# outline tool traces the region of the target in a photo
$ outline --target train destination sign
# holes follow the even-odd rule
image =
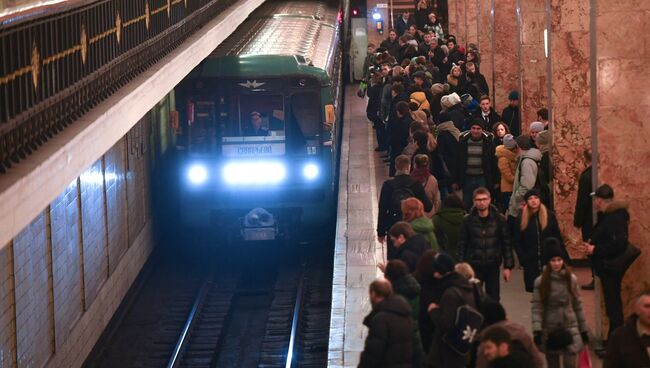
[[[267,156],[276,156],[285,154],[285,143],[258,143],[256,144],[224,144],[222,147],[222,154],[226,157],[244,157]]]

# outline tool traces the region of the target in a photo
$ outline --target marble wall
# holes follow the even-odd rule
[[[643,164],[649,161],[650,125],[647,120],[646,113],[650,107],[650,99],[646,93],[635,93],[631,91],[647,91],[650,86],[650,79],[641,76],[647,68],[650,57],[650,39],[647,35],[650,25],[647,20],[650,15],[650,2],[629,0],[614,3],[603,0],[597,0],[596,38],[598,75],[597,80],[598,102],[597,106],[598,126],[599,182],[612,185],[617,199],[628,201],[631,220],[629,229],[630,241],[643,249],[643,253],[626,274],[623,284],[623,298],[627,312],[631,311],[633,298],[641,292],[650,288],[650,246],[647,241],[650,237],[650,229],[648,225],[650,217],[645,205],[650,198],[650,187],[646,184],[650,174],[650,168]]]
[[[518,0],[521,16],[520,36],[521,50],[521,69],[519,82],[521,86],[520,97],[522,132],[528,128],[529,123],[536,120],[536,110],[547,105],[547,64],[544,48],[544,32],[546,19],[545,0]],[[497,27],[502,27],[501,23]]]
[[[492,58],[488,57],[482,60],[482,67],[491,89],[491,94],[494,100],[493,105],[500,114],[508,104],[508,95],[511,90],[520,90],[519,50],[518,52],[519,34],[519,30],[517,26],[517,0],[498,0],[498,6],[494,6],[494,48],[499,51],[494,53],[489,49],[489,54],[494,54],[494,62],[492,65]],[[492,74],[487,67],[493,65],[494,75],[494,84],[489,84]]]

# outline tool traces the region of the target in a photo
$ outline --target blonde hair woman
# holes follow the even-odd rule
[[[514,243],[520,262],[524,269],[524,278],[525,288],[527,292],[533,292],[534,281],[540,274],[543,268],[544,264],[542,256],[544,254],[543,243],[545,239],[550,238],[562,239],[556,217],[541,201],[541,195],[538,189],[531,189],[524,195],[525,205],[517,222],[518,226],[514,229]],[[562,244],[565,261],[569,261],[568,255]]]

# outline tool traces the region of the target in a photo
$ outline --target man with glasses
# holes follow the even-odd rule
[[[500,214],[497,208],[491,205],[490,191],[484,187],[480,187],[473,191],[473,206],[469,214],[465,217],[461,226],[458,243],[460,252],[460,261],[469,263],[474,268],[477,278],[484,282],[487,294],[495,300],[500,300],[500,284],[499,277],[501,264],[503,264],[503,277],[505,281],[509,281],[511,269],[514,265],[510,237],[504,216]]]

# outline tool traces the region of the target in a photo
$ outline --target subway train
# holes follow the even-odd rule
[[[178,123],[177,145],[179,149],[180,217],[185,229],[196,234],[213,234],[223,240],[267,241],[279,239],[297,239],[297,232],[314,235],[334,217],[342,101],[342,52],[340,32],[342,28],[343,13],[338,2],[318,1],[268,1],[259,8],[185,78],[174,90]]]

